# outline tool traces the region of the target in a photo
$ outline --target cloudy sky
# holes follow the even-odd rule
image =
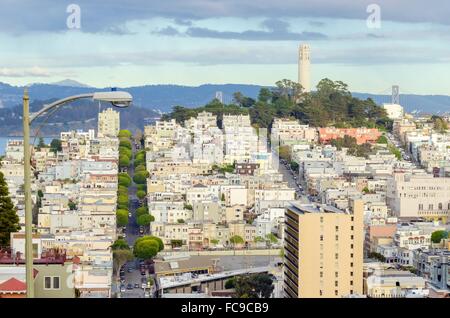
[[[49,83],[69,78],[94,86],[131,86],[149,84],[168,84],[197,85],[207,83],[243,83],[269,85],[282,78],[297,79],[297,57],[299,43],[308,42],[312,49],[312,68],[313,86],[323,77],[345,81],[353,91],[380,93],[388,93],[390,85],[399,84],[403,93],[436,94],[450,94],[450,0],[282,0],[166,0],[162,1],[142,0],[0,0],[0,81],[18,85],[40,82]],[[374,16],[373,3],[380,8],[381,21],[378,28],[376,21],[368,18]],[[80,7],[80,28],[68,28],[75,26],[78,20],[71,3]]]

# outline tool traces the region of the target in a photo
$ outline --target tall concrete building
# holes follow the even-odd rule
[[[98,134],[100,137],[107,136],[113,137],[117,137],[120,129],[120,114],[116,111],[111,108],[109,108],[98,114]]]
[[[310,92],[311,88],[310,79],[310,46],[307,44],[301,44],[299,48],[299,66],[298,64],[299,69],[298,80],[299,84],[301,84],[304,89],[304,92]]]
[[[363,291],[363,222],[364,206],[362,200],[353,200],[348,211],[344,211],[328,205],[300,204],[295,203],[286,209],[285,220],[284,290],[286,298],[334,298],[357,294],[361,295]]]

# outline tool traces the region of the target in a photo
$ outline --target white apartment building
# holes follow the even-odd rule
[[[109,136],[112,137],[117,137],[120,129],[120,116],[119,112],[112,109],[112,108],[108,108],[98,114],[98,136],[101,137]]]
[[[435,178],[431,175],[413,175],[400,172],[394,174],[394,177],[389,181],[388,185],[387,198],[388,204],[396,216],[401,217],[422,217],[432,219],[441,218],[447,220],[450,213],[450,178]]]

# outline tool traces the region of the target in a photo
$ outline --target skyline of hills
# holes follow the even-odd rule
[[[174,106],[198,107],[207,103],[215,97],[216,92],[221,91],[223,94],[223,99],[224,103],[232,103],[233,93],[238,91],[247,96],[252,98],[256,98],[260,89],[266,86],[243,84],[205,84],[198,86],[188,86],[164,84],[158,85],[149,85],[118,88],[130,92],[134,98],[134,105],[164,113],[170,112]],[[29,91],[31,100],[47,100],[95,91],[107,91],[111,88],[100,88],[90,87],[84,84],[70,79],[51,84],[44,84],[36,83],[29,86]],[[401,94],[400,98],[400,102],[407,112],[418,111],[424,113],[428,113],[441,114],[450,112],[450,95],[435,95]],[[23,91],[24,86],[14,86],[0,82],[0,108],[10,108],[21,104]],[[385,103],[389,103],[391,99],[390,95],[375,94],[360,92],[351,92],[354,96],[362,99],[371,98],[378,104]]]

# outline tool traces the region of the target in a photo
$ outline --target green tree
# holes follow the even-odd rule
[[[431,241],[434,243],[440,243],[442,239],[447,239],[449,235],[448,231],[440,230],[432,233],[431,237]]]
[[[231,289],[235,288],[236,282],[236,277],[233,277],[229,279],[225,282],[225,289]]]
[[[140,226],[146,226],[150,225],[150,223],[154,221],[154,217],[152,215],[148,214],[144,214],[137,217],[137,224]]]
[[[181,224],[185,223],[185,220],[183,219],[179,219],[178,218],[177,223]]]
[[[0,246],[9,246],[10,238],[10,233],[20,231],[19,218],[17,214],[14,206],[9,195],[8,187],[2,172],[0,172]]]
[[[129,261],[133,260],[133,253],[128,249],[116,249],[114,250],[113,251],[113,270],[115,274],[116,272],[116,278],[117,278],[120,272],[120,268]]]
[[[171,239],[171,244],[172,248],[182,247],[183,243],[183,241],[182,240],[174,239],[172,241]]]
[[[129,220],[128,219],[128,211],[123,209],[118,209],[116,212],[116,222],[119,227],[122,227],[127,225]]]
[[[436,115],[431,116],[431,120],[434,125],[434,129],[441,133],[445,133],[448,129],[448,125],[446,121],[441,117]]]
[[[240,236],[239,235],[235,235],[230,238],[230,243],[234,244],[232,245],[242,244],[244,243],[244,239]]]
[[[142,191],[147,192],[147,185],[145,184],[137,184],[136,186],[137,190],[138,190]]]
[[[369,254],[369,258],[374,258],[382,262],[385,262],[386,260],[385,256],[384,256],[381,254],[376,252],[372,252],[370,253]]]
[[[285,160],[289,162],[291,161],[291,147],[289,146],[283,145],[285,146],[280,146],[278,149],[279,156],[280,158]]]
[[[272,277],[268,274],[263,273],[259,274],[254,274],[243,276],[238,276],[234,282],[234,286],[236,293],[236,297],[241,298],[270,298],[271,295],[274,289]]]
[[[388,144],[388,140],[387,140],[386,136],[383,135],[381,136],[377,139],[377,143],[380,144]]]
[[[119,147],[123,147],[125,148],[132,149],[132,146],[130,141],[128,140],[122,139],[121,141],[120,139]]]
[[[236,92],[234,93],[233,94],[233,102],[238,105],[242,107],[243,102],[245,98],[245,96],[240,92]]]
[[[133,181],[137,184],[145,184],[146,182],[146,180],[149,174],[146,170],[145,172],[141,172],[135,173],[133,177]]]
[[[255,244],[256,243],[263,242],[265,241],[264,238],[263,238],[260,236],[256,236],[254,239]]]
[[[270,233],[266,235],[266,239],[269,243],[274,244],[276,244],[278,241],[277,237],[272,233]]]
[[[146,193],[145,191],[139,190],[136,192],[136,196],[141,200],[145,198],[147,194]]]
[[[272,96],[272,93],[270,89],[266,88],[261,88],[258,97],[258,101],[263,103],[267,103],[271,100]]]
[[[37,147],[37,148],[39,151],[43,148],[46,148],[47,146],[47,144],[45,144],[44,139],[43,137],[39,137],[39,141]]]
[[[125,239],[117,239],[111,246],[112,250],[127,249],[129,249],[129,246]]]
[[[130,149],[126,147],[119,147],[119,155],[121,156],[125,156],[129,158],[127,159],[131,159],[132,157],[132,153],[131,149]]]
[[[119,186],[127,187],[128,188],[131,184],[131,179],[129,178],[125,178],[127,177],[121,176],[119,174],[118,181]]]
[[[146,171],[146,169],[145,165],[141,165],[143,164],[136,166],[135,168],[135,172],[139,172]]]
[[[130,138],[132,137],[132,133],[128,130],[120,130],[118,136],[120,138]]]
[[[120,194],[122,195],[118,195],[117,201],[119,205],[128,205],[129,201],[128,195],[126,195]]]
[[[149,214],[148,208],[144,206],[142,207],[140,207],[136,209],[136,217],[138,217],[142,215]]]
[[[152,258],[156,256],[158,252],[162,250],[161,248],[162,240],[161,243],[154,237],[152,236],[144,236],[144,237],[137,239],[135,242],[133,251],[135,256],[141,259],[147,260]]]
[[[125,167],[129,167],[130,163],[130,159],[126,156],[124,155],[119,157],[119,165],[121,168]]]
[[[71,200],[68,201],[68,206],[70,210],[76,210],[77,208],[77,207],[76,203]]]
[[[50,147],[51,151],[55,153],[59,151],[62,151],[62,145],[61,140],[57,139],[53,139],[50,144]]]
[[[219,242],[219,240],[217,239],[211,239],[210,243],[214,245],[217,245]]]

